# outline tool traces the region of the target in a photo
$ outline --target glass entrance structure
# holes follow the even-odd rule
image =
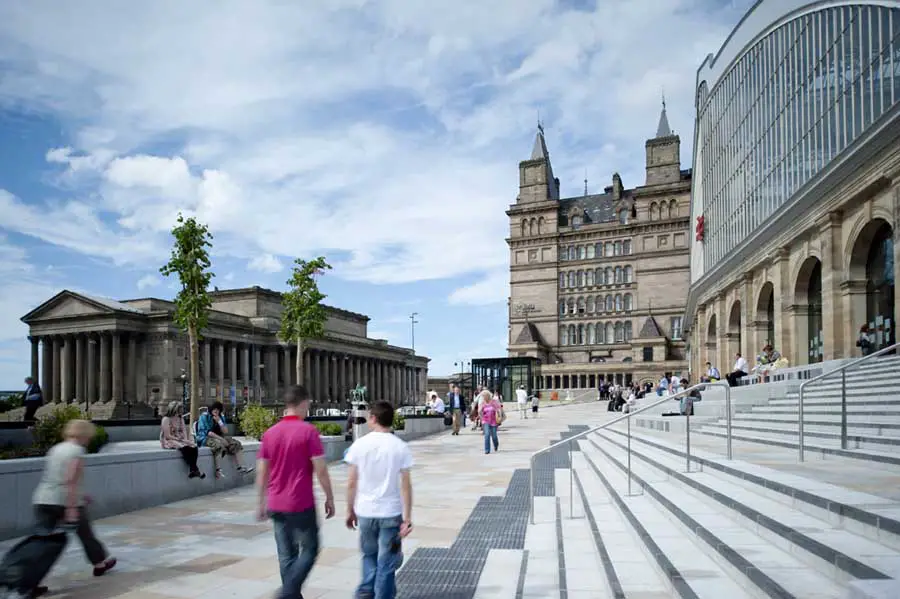
[[[529,357],[513,357],[511,358],[494,358],[472,359],[472,366],[473,384],[500,392],[505,401],[511,400],[515,396],[515,391],[520,385],[524,385],[529,394],[539,387],[541,363],[540,359]]]

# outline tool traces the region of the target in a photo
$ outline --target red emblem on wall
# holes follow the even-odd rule
[[[704,231],[705,217],[703,215],[696,217],[696,224],[695,231],[696,235],[695,238],[697,242],[702,242],[704,238]]]

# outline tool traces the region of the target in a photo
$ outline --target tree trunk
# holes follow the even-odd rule
[[[297,343],[297,354],[295,366],[297,384],[305,387],[304,376],[304,358],[303,354],[304,348],[302,339],[298,338]]]
[[[199,348],[197,331],[195,327],[189,327],[188,333],[189,339],[190,365],[190,418],[191,426],[198,419],[200,403],[201,400],[199,395],[200,389]]]

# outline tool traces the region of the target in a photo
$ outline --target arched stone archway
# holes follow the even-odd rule
[[[797,344],[798,363],[805,364],[817,363],[823,361],[824,349],[822,305],[822,265],[819,259],[815,257],[808,257],[802,264],[795,281],[793,313]]]
[[[741,315],[741,301],[734,301],[730,309],[727,327],[725,333],[727,348],[727,358],[729,359],[738,353],[742,353],[742,339],[741,330],[742,326]]]
[[[699,340],[704,344],[705,351],[703,357],[703,361],[712,363],[714,366],[718,366],[717,361],[717,352],[718,348],[717,341],[717,322],[716,315],[712,314],[707,322],[706,333],[706,339]]]
[[[868,327],[868,337],[875,350],[891,345],[896,342],[896,330],[894,308],[894,253],[893,228],[887,221],[877,218],[866,224],[860,232],[851,250],[848,272],[849,284],[845,286],[850,306],[851,321],[848,325],[850,329],[846,337],[855,344],[859,337],[863,326]]]
[[[770,282],[766,282],[762,287],[758,296],[755,317],[756,330],[758,338],[757,343],[760,348],[768,344],[776,346],[775,331],[775,302],[774,285]]]

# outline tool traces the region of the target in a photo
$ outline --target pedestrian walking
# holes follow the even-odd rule
[[[524,385],[520,385],[516,391],[517,406],[519,411],[520,419],[528,419],[527,413],[528,395]]]
[[[411,532],[412,488],[410,471],[413,465],[412,454],[407,444],[392,433],[394,407],[386,401],[378,401],[370,407],[368,422],[370,432],[352,445],[345,459],[349,465],[347,489],[348,504],[347,527],[352,530],[359,528],[362,559],[362,579],[356,593],[356,599],[393,599],[396,595],[395,573],[402,563],[402,540]]]
[[[480,415],[483,427],[484,439],[484,446],[485,454],[491,454],[491,441],[495,452],[499,450],[499,443],[497,433],[497,428],[502,420],[502,406],[497,399],[492,398],[490,391],[484,391],[482,395],[484,399],[483,403],[480,409]]]
[[[278,599],[302,599],[301,588],[313,567],[319,551],[319,529],[313,489],[313,473],[325,494],[325,519],[331,519],[335,513],[333,492],[325,458],[325,452],[317,429],[305,421],[309,411],[310,395],[304,386],[296,385],[287,389],[284,394],[285,414],[281,421],[266,431],[262,438],[258,453],[256,485],[258,493],[257,517],[261,522],[270,517],[273,522],[282,586]]]

